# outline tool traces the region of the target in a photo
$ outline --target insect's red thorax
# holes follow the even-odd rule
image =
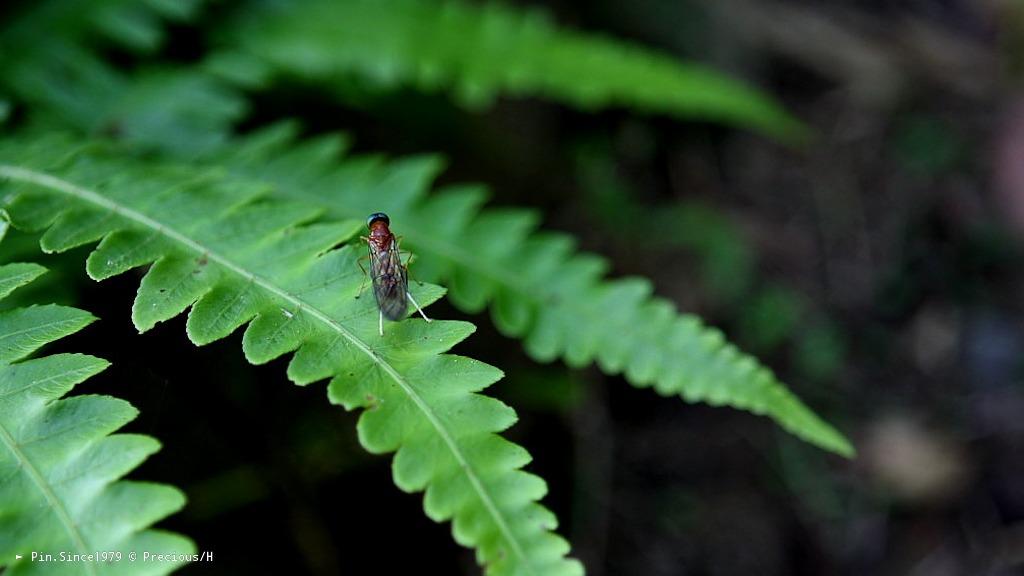
[[[373,244],[380,250],[385,250],[389,248],[394,238],[393,234],[391,233],[387,223],[382,220],[376,220],[370,225],[369,242]]]

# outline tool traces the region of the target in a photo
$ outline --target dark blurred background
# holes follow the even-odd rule
[[[482,181],[493,188],[495,204],[540,207],[547,227],[576,234],[583,248],[610,257],[615,275],[638,274],[653,278],[658,293],[701,316],[771,368],[815,410],[851,437],[860,453],[852,462],[827,455],[750,414],[665,399],[597,371],[536,364],[479,316],[477,334],[456,350],[502,367],[508,376],[490,391],[516,408],[522,420],[507,434],[535,455],[530,468],[550,483],[549,504],[591,575],[1024,575],[1024,259],[1024,7],[1010,0],[799,1],[795,0],[541,1],[562,25],[629,40],[712,65],[765,89],[814,130],[805,148],[787,147],[740,130],[621,111],[586,113],[534,99],[502,99],[490,111],[465,111],[443,96],[402,90],[349,109],[329,97],[279,88],[258,93],[244,128],[298,115],[313,133],[341,129],[353,134],[357,151],[444,152],[450,161],[443,182]],[[286,569],[295,574],[478,573],[471,555],[422,514],[420,495],[403,495],[392,485],[388,459],[367,455],[355,441],[355,417],[325,402],[321,383],[300,390],[285,381],[283,361],[256,368],[243,361],[238,335],[196,351],[183,337],[183,317],[139,337],[130,326],[128,305],[139,280],[129,275],[98,286],[70,275],[81,287],[78,303],[104,320],[61,346],[110,359],[114,366],[89,387],[133,401],[143,415],[129,428],[161,438],[165,447],[133,476],[175,484],[187,492],[190,505],[161,525],[192,536],[217,562],[188,566],[181,574],[263,573]],[[172,34],[167,54],[189,55],[195,34]],[[431,308],[437,317],[467,317],[443,303]]]

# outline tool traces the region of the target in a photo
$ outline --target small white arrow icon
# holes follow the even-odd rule
[[[16,560],[18,560],[22,559],[22,555],[18,554],[16,554]]]

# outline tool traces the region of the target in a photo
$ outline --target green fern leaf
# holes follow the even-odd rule
[[[226,140],[231,125],[247,108],[239,94],[231,87],[196,68],[141,68],[129,76],[97,56],[95,44],[112,42],[137,51],[152,51],[163,41],[165,20],[182,21],[196,14],[198,0],[43,0],[0,25],[0,92],[9,92],[17,103],[28,103],[28,123],[41,128],[71,127],[83,133],[109,135],[140,146],[188,157],[216,148]]]
[[[679,314],[668,301],[653,296],[649,281],[637,278],[606,280],[607,261],[593,254],[574,252],[573,240],[565,235],[535,231],[539,219],[534,212],[514,209],[481,209],[486,193],[479,187],[464,186],[450,187],[428,196],[429,186],[442,165],[435,157],[420,157],[385,163],[381,158],[343,158],[345,139],[334,134],[297,145],[294,125],[282,124],[252,135],[215,159],[239,175],[273,184],[276,195],[319,205],[329,216],[344,220],[382,209],[400,223],[407,245],[417,256],[411,271],[419,279],[447,283],[453,303],[467,312],[477,312],[490,303],[494,322],[504,334],[524,339],[527,351],[537,360],[548,361],[561,357],[572,367],[595,362],[608,374],[622,373],[637,387],[653,387],[660,395],[681,397],[687,401],[730,406],[769,416],[791,433],[823,448],[848,457],[855,452],[846,438],[817,416],[779,382],[771,372],[729,344],[717,330],[707,328],[693,315]]]
[[[201,0],[40,0],[28,8],[22,8],[20,13],[5,25],[5,39],[22,49],[35,49],[57,37],[69,42],[88,42],[100,37],[131,49],[147,52],[158,47],[164,38],[164,20],[180,21],[187,20],[196,14]]]
[[[556,28],[545,15],[535,10],[524,13],[495,4],[475,5],[459,1],[403,0],[307,0],[303,2],[274,3],[264,10],[247,9],[236,24],[226,28],[229,35],[227,58],[233,70],[251,70],[250,84],[277,72],[347,90],[361,81],[380,86],[412,85],[425,91],[451,87],[460,101],[473,106],[486,105],[500,93],[543,96],[589,110],[618,105],[685,118],[731,123],[783,138],[800,138],[805,129],[769,98],[714,71],[618,41]]]
[[[137,411],[126,402],[107,396],[83,395],[62,399],[74,386],[106,368],[106,361],[81,354],[57,354],[24,360],[42,346],[80,330],[95,319],[88,313],[72,308],[50,305],[0,311],[0,567],[5,575],[51,574],[84,575],[117,574],[167,574],[182,562],[131,562],[127,555],[131,551],[189,555],[195,553],[192,542],[176,534],[147,529],[149,525],[179,509],[185,501],[181,493],[167,485],[117,480],[160,447],[152,437],[129,434],[110,434],[135,417]],[[0,300],[43,273],[45,269],[35,264],[17,263],[0,266]],[[123,554],[119,562],[104,562],[94,559],[62,561],[61,554],[89,556],[98,552],[113,552]],[[33,553],[49,556],[49,562],[32,557]]]
[[[0,300],[6,297],[16,289],[32,281],[44,272],[45,268],[36,264],[30,263],[15,263],[6,265],[0,269],[3,273],[0,276]]]
[[[87,261],[87,272],[100,279],[153,262],[141,283],[131,316],[140,331],[189,309],[188,336],[197,343],[210,342],[244,325],[243,352],[252,363],[262,363],[294,351],[287,373],[299,385],[330,378],[328,399],[349,409],[365,408],[358,422],[359,441],[372,453],[396,452],[392,469],[397,486],[408,491],[425,491],[424,509],[436,521],[451,519],[455,541],[476,548],[478,561],[493,574],[581,574],[582,566],[565,557],[569,544],[552,532],[558,521],[536,501],[547,491],[542,479],[520,470],[531,459],[526,451],[497,435],[516,421],[512,409],[478,393],[503,375],[497,369],[468,358],[443,354],[475,329],[470,323],[449,321],[406,321],[389,325],[383,338],[377,334],[377,312],[371,298],[355,299],[363,277],[355,261],[362,252],[352,245],[334,248],[353,236],[363,221],[304,225],[318,214],[306,204],[264,200],[265,187],[217,172],[197,175],[194,167],[162,167],[94,149],[75,152],[48,140],[0,146],[0,176],[15,192],[6,205],[15,226],[46,230],[41,243],[46,250],[61,250],[102,239]],[[412,285],[417,300],[426,306],[443,295],[440,287]]]

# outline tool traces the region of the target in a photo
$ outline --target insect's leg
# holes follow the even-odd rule
[[[417,310],[426,322],[431,322],[431,319],[426,316],[422,309],[418,304],[411,294],[407,290],[407,298],[413,303]]]
[[[383,337],[383,312],[379,310],[379,335]]]
[[[356,299],[360,298],[361,294],[365,287],[365,285],[368,275],[366,270],[362,263],[362,261],[370,259],[368,256],[364,256],[357,259],[357,264],[360,268],[363,274],[363,278],[361,283],[360,288],[355,297]]]
[[[426,316],[422,309],[412,296],[410,292],[406,291],[407,298],[413,303],[417,310],[426,322],[431,322],[431,319]],[[412,254],[410,253],[405,264],[406,271],[408,270],[408,266],[412,259]],[[402,237],[398,237],[396,240],[396,247],[398,247],[398,243]],[[422,281],[417,283],[422,286]]]
[[[409,253],[406,262],[404,266],[408,275],[408,268],[411,263],[415,258],[415,254]],[[423,282],[415,279],[413,279],[419,286],[423,287]]]
[[[402,241],[404,236],[395,236],[395,248],[400,254],[401,250],[400,246]],[[403,266],[407,268],[413,259],[414,255],[410,252],[411,253],[407,253],[407,258]]]
[[[417,256],[409,251],[405,261],[404,266],[407,272],[412,262]],[[399,247],[400,242],[402,238],[401,236],[396,237],[396,248]],[[423,286],[423,282],[415,280],[419,286]]]

